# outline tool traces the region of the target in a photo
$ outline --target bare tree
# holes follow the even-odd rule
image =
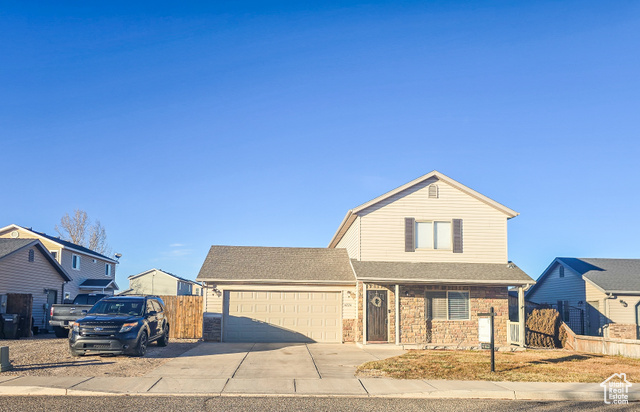
[[[106,255],[110,253],[110,249],[106,242],[107,237],[105,228],[101,225],[100,221],[96,221],[92,226],[86,212],[77,208],[71,218],[67,212],[61,219],[60,226],[56,225],[55,229],[62,239],[88,248],[98,253]]]

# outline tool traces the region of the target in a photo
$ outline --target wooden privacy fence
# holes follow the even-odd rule
[[[185,339],[189,338],[196,339],[202,338],[203,306],[203,296],[159,296],[165,302],[165,313],[168,319],[170,326],[170,338],[179,339]]]

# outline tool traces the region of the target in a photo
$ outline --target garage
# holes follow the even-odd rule
[[[240,291],[226,290],[224,300],[223,341],[230,342],[323,342],[338,343],[342,341],[342,329],[341,314],[342,294],[338,292],[306,291]]]

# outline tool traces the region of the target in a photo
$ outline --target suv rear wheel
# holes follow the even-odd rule
[[[148,342],[148,336],[146,330],[143,330],[136,346],[135,352],[135,356],[143,357],[146,353]]]
[[[163,347],[168,345],[169,341],[169,325],[165,325],[163,333],[160,338],[158,338],[157,342],[158,346],[159,346]]]

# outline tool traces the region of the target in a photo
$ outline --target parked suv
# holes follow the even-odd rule
[[[144,357],[149,343],[157,340],[158,346],[167,346],[169,339],[169,324],[164,311],[164,302],[157,296],[116,296],[102,299],[98,302],[88,311],[86,316],[72,323],[71,332],[69,336],[69,348],[72,356],[79,356],[88,352],[95,353],[127,354]]]

